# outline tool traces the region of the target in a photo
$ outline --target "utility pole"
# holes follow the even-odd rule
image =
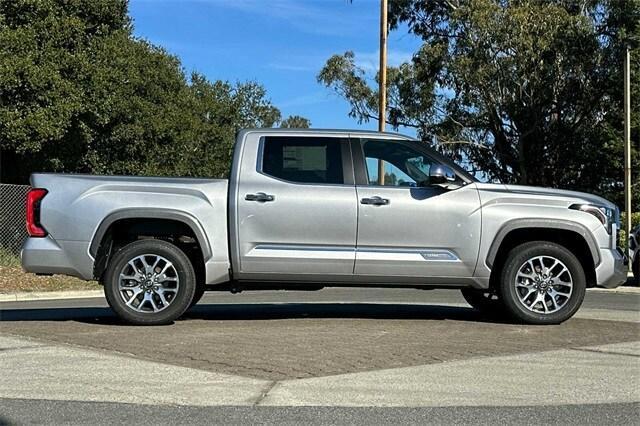
[[[387,60],[387,46],[388,26],[387,22],[388,0],[381,0],[380,21],[380,54],[379,77],[379,114],[378,129],[381,133],[385,131],[386,113]],[[383,160],[378,160],[378,185],[384,185],[385,173],[385,165]]]
[[[627,250],[629,243],[629,238],[631,231],[631,215],[632,211],[631,201],[632,197],[631,180],[631,115],[630,92],[630,47],[628,44],[625,50],[624,73],[624,150],[624,168],[625,174],[624,178],[625,198],[625,210],[626,214],[625,223],[625,228],[627,239]],[[629,261],[629,268],[631,271],[632,265]]]

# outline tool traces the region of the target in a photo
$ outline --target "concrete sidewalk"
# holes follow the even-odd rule
[[[101,290],[76,290],[74,291],[62,291],[40,292],[30,292],[8,293],[0,293],[0,302],[16,302],[23,301],[46,300],[82,299],[85,298],[104,298],[104,292]]]
[[[0,337],[0,363],[4,367],[0,379],[0,398],[121,402],[156,405],[179,405],[216,406],[220,405],[327,406],[522,406],[635,402],[640,400],[640,342],[584,347],[508,356],[486,357],[419,366],[295,380],[272,381],[218,373],[142,360],[125,355],[4,335]]]
[[[358,406],[512,406],[553,405],[619,402],[632,402],[640,400],[640,342],[578,348],[512,356],[485,358],[405,368],[281,382],[276,384],[262,401],[261,405],[289,406],[339,405]]]

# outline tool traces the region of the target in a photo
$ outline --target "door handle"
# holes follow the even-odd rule
[[[275,197],[272,195],[266,194],[262,192],[259,192],[255,194],[246,194],[245,199],[245,200],[249,201],[266,202],[270,202],[275,200]]]
[[[389,199],[382,198],[378,196],[373,196],[375,197],[367,198],[362,198],[361,200],[361,204],[374,205],[387,205],[391,204]]]

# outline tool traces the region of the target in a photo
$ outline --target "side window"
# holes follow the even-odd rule
[[[368,181],[370,185],[399,186],[415,187],[420,182],[427,180],[431,164],[431,160],[423,154],[404,144],[397,142],[385,140],[365,139],[361,141],[366,162]],[[379,176],[379,171],[382,166],[385,174],[381,180]]]
[[[332,184],[344,184],[340,138],[288,137],[265,137],[264,144],[262,167],[262,172],[271,176],[292,182],[303,183]]]

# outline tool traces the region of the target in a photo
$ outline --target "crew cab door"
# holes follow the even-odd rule
[[[378,277],[377,281],[407,281],[390,277],[415,277],[414,281],[422,283],[448,283],[440,277],[472,277],[479,252],[481,222],[480,201],[475,184],[459,180],[445,188],[441,186],[420,186],[428,179],[430,166],[437,163],[432,154],[415,142],[378,139],[353,139],[353,147],[359,205],[357,246],[355,273],[361,280],[370,280],[374,277]],[[380,159],[384,167],[384,178],[382,183],[378,177]]]
[[[342,281],[351,279],[353,275],[357,221],[357,201],[348,136],[320,134],[308,135],[267,133],[254,140],[248,136],[244,144],[236,195],[237,262],[234,266],[234,276],[241,279]]]

